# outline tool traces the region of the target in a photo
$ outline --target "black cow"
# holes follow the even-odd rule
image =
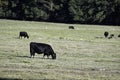
[[[74,26],[69,26],[69,29],[74,29]]]
[[[31,42],[30,45],[30,51],[31,59],[33,57],[34,59],[35,53],[42,54],[43,53],[44,54],[43,57],[44,59],[45,54],[49,59],[50,54],[52,58],[52,59],[56,59],[56,52],[55,54],[52,48],[49,44],[41,43]]]
[[[114,37],[114,34],[109,34],[111,35],[107,38],[110,39]]]
[[[120,39],[120,34],[118,36]]]
[[[105,38],[107,38],[109,34],[106,30],[104,33]]]
[[[23,38],[21,37],[27,38],[25,37],[29,38],[28,34],[26,33],[28,32],[23,31],[19,33],[19,38]]]

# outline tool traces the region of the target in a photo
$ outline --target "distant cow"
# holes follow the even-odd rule
[[[106,30],[104,33],[105,38],[107,38],[109,34]]]
[[[111,35],[107,38],[110,39],[114,37],[114,34],[109,34]]]
[[[23,31],[19,33],[19,38],[23,38],[21,37],[27,38],[25,37],[29,38],[28,34],[26,33],[28,32]]]
[[[74,29],[74,26],[69,26],[69,29]]]
[[[41,43],[31,42],[30,45],[30,51],[31,59],[33,57],[34,59],[35,53],[41,54],[45,54],[43,55],[43,59],[45,55],[49,58],[50,54],[52,58],[52,59],[56,59],[56,52],[55,54],[52,48],[49,44]]]
[[[120,34],[118,36],[120,39]]]

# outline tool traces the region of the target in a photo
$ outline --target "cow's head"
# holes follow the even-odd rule
[[[28,38],[29,38],[28,34],[27,37]]]
[[[52,55],[52,59],[56,59],[56,53],[55,53],[53,54]]]

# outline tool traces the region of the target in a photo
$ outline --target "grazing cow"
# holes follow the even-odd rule
[[[107,38],[109,34],[106,30],[104,33],[105,38]]]
[[[32,59],[32,55],[34,59],[35,53],[42,54],[44,54],[43,57],[43,59],[45,55],[49,58],[50,54],[52,58],[52,59],[56,59],[56,52],[55,54],[52,48],[49,44],[41,43],[31,42],[30,45],[30,54]]]
[[[111,35],[107,38],[110,39],[114,37],[114,34],[109,34]]]
[[[28,34],[26,33],[28,32],[23,31],[19,33],[19,38],[23,38],[21,37],[27,38],[25,37],[29,38]]]
[[[118,36],[120,39],[120,34]]]
[[[69,29],[74,29],[74,26],[69,26]]]

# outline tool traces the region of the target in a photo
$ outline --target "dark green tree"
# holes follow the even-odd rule
[[[41,20],[46,21],[63,22],[67,22],[72,23],[74,22],[88,24],[113,24],[115,25],[120,24],[120,19],[119,21],[120,15],[120,1],[118,0],[0,0],[0,18],[9,18],[14,19],[31,20]]]
[[[1,1],[3,0],[0,0],[0,17],[4,18],[7,17],[8,4],[8,1],[7,0]]]
[[[107,0],[70,0],[69,4],[69,8],[70,14],[73,18],[73,21],[76,21],[82,23],[89,23],[87,24],[96,23],[101,23],[106,17],[106,16],[111,14],[114,10],[116,1],[114,0],[115,1]]]
[[[114,8],[112,13],[108,15],[107,16],[103,21],[102,24],[113,25],[120,25],[120,1],[118,0],[116,0],[116,3],[114,4],[115,8]]]
[[[70,17],[68,7],[70,6],[68,4],[70,0],[58,0],[60,1],[55,0],[54,4],[55,2],[55,6],[54,15],[55,19],[54,17],[55,21],[60,22],[70,22],[72,18]]]

